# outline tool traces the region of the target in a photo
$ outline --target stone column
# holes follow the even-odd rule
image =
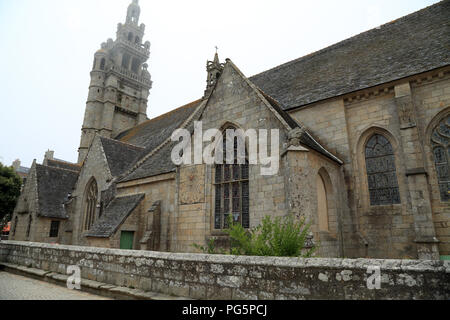
[[[405,168],[410,200],[410,208],[412,211],[416,236],[415,241],[417,245],[418,259],[424,259],[439,260],[438,241],[436,237],[432,216],[429,185],[425,168],[425,156],[416,122],[416,112],[412,97],[411,88],[408,82],[395,86],[395,100],[397,107],[400,125],[400,138],[402,143],[405,162]]]

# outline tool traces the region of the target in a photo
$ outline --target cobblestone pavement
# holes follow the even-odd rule
[[[0,272],[0,300],[112,300],[107,298],[79,291],[75,290],[71,290],[64,287],[33,279],[5,272]]]

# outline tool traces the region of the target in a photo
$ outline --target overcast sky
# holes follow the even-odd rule
[[[221,59],[230,58],[248,77],[310,53],[438,2],[437,0],[316,0],[312,1],[266,0],[229,0],[225,1],[207,0],[141,0],[141,23],[147,24],[144,41],[148,40],[152,43],[149,68],[154,84],[149,96],[148,115],[151,119],[201,97],[206,85],[206,60],[212,59],[217,45]],[[125,21],[127,7],[131,0],[0,0],[0,120],[0,162],[9,165],[17,158],[22,159],[22,165],[29,167],[35,158],[40,164],[47,149],[54,150],[56,158],[76,162],[94,52],[109,38],[114,39],[118,23]]]

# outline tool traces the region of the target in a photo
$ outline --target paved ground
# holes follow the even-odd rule
[[[110,299],[103,297],[75,290],[70,290],[64,287],[37,280],[20,276],[5,272],[0,272],[0,300],[110,300]]]

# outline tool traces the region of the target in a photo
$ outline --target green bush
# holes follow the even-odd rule
[[[193,247],[207,254],[214,254],[218,253],[216,251],[215,239],[211,238],[207,243],[207,245],[206,247],[198,245],[199,244],[193,244]]]
[[[306,224],[304,219],[297,220],[291,215],[284,217],[277,217],[273,219],[269,216],[264,217],[261,225],[250,230],[244,229],[240,223],[233,223],[230,216],[228,224],[230,227],[224,231],[230,236],[231,243],[230,254],[235,255],[260,256],[304,257],[311,257],[317,248],[305,248],[305,244],[310,230],[310,224]],[[211,239],[208,244],[207,248],[196,245],[193,246],[201,250],[206,253],[217,253],[213,239]]]

